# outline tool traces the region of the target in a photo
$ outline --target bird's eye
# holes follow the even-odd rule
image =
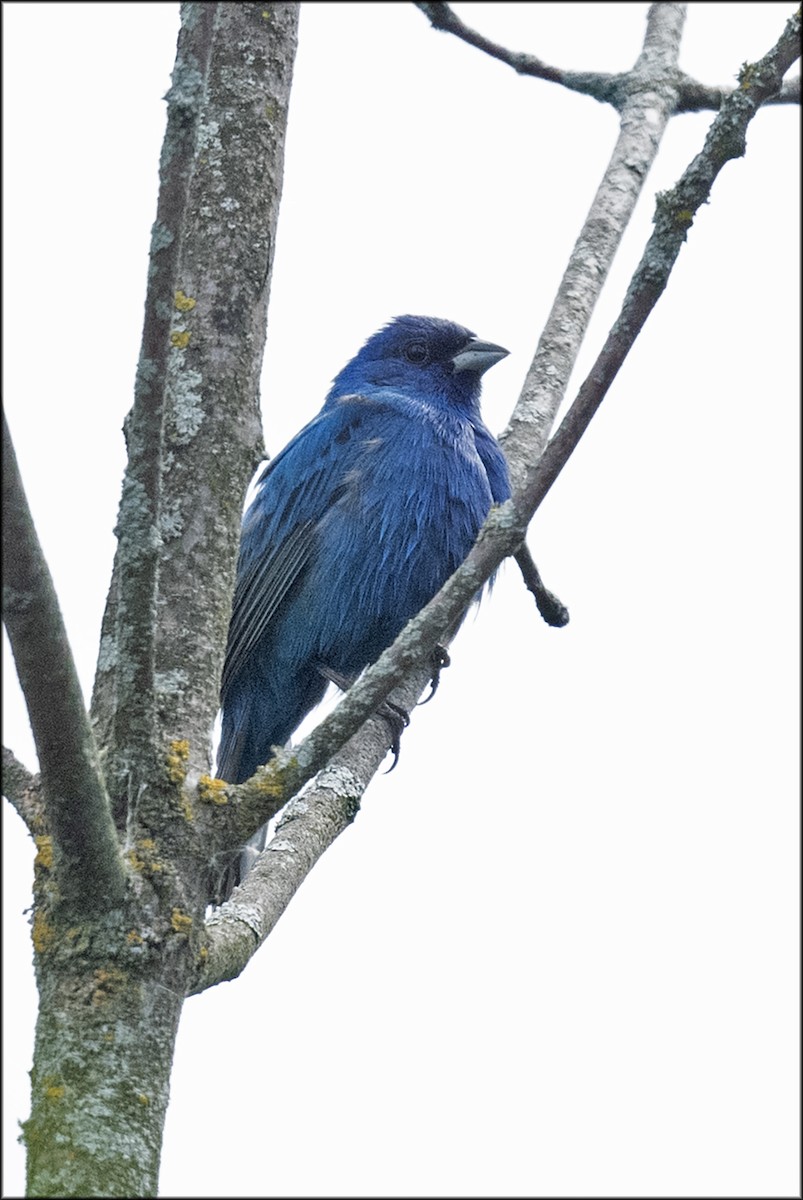
[[[406,360],[413,365],[423,365],[427,363],[429,359],[429,353],[427,345],[423,340],[416,340],[410,342],[404,347],[403,354]]]

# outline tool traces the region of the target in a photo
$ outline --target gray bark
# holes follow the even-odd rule
[[[61,645],[69,670],[53,679],[49,696],[36,687],[36,671],[19,670],[29,708],[42,711],[42,735],[37,737],[42,779],[23,775],[7,757],[9,789],[38,844],[32,929],[39,998],[30,1117],[24,1126],[29,1194],[40,1196],[155,1196],[175,1037],[183,1003],[207,955],[201,945],[211,833],[224,841],[232,832],[192,786],[209,768],[209,738],[215,712],[244,493],[262,450],[258,392],[282,175],[284,141],[297,31],[297,4],[185,4],[171,91],[134,406],[125,424],[129,458],[117,526],[118,550],[105,617],[92,710],[99,756],[77,687],[55,597],[30,607],[25,571],[43,596],[49,582],[33,528],[25,541],[15,526],[11,555],[18,578],[7,621],[20,629],[18,662],[42,653],[42,632]],[[48,729],[59,734],[51,754]]]

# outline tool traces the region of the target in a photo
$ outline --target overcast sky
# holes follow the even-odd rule
[[[436,701],[413,714],[396,771],[373,781],[358,819],[320,863],[242,979],[187,1002],[178,1039],[160,1187],[163,1196],[366,1195],[797,1195],[799,480],[799,112],[775,107],[752,122],[745,159],[727,165],[695,222],[667,290],[589,431],[536,517],[528,539],[544,577],[572,612],[564,631],[544,626],[512,565],[457,638]],[[616,116],[593,101],[523,77],[431,28],[412,4],[328,4],[303,6],[262,390],[267,448],[274,454],[319,408],[332,377],[372,331],[396,313],[419,312],[455,319],[512,351],[486,378],[484,412],[493,431],[504,427],[616,134]],[[120,426],[132,398],[167,89],[178,27],[177,4],[4,4],[5,403],[26,485],[88,697],[91,688],[125,454]],[[566,68],[614,71],[632,65],[644,31],[645,4],[458,4],[465,18],[495,39]],[[4,805],[4,1195],[24,1188],[16,1120],[26,1117],[35,1007],[28,923],[32,852],[20,819]],[[776,41],[793,5],[691,4],[680,65],[705,82],[725,85]],[[672,185],[702,143],[711,113],[674,118],[612,273],[569,392],[574,395],[609,329],[650,229],[656,191]],[[36,759],[9,656],[4,686],[4,741],[33,769]]]

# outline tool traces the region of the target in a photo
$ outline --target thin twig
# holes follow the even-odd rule
[[[452,34],[461,40],[509,66],[519,74],[558,83],[567,88],[619,107],[620,97],[620,84],[623,76],[601,72],[581,72],[569,71],[551,66],[534,55],[509,50],[465,24],[451,8],[448,3],[436,2],[428,3],[415,0],[415,4],[428,18],[434,29]]]
[[[526,543],[514,555],[522,574],[525,585],[534,597],[539,613],[547,624],[556,628],[564,627],[569,621],[569,611],[559,598],[547,589]]]

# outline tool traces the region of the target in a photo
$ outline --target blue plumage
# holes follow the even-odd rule
[[[271,757],[272,747],[283,744],[326,691],[328,673],[353,678],[391,643],[406,623],[435,593],[466,556],[492,503],[504,501],[510,494],[506,464],[498,444],[480,419],[480,375],[508,353],[451,321],[403,315],[376,333],[337,376],[321,411],[266,467],[243,523],[232,615],[221,687],[222,731],[217,775],[232,783],[242,782]]]

